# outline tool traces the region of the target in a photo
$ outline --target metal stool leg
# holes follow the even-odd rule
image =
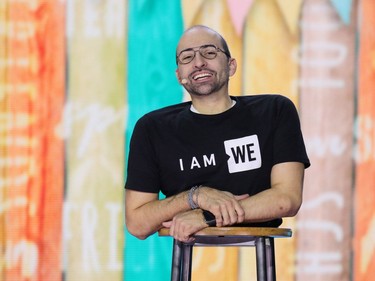
[[[183,252],[183,246],[181,242],[174,239],[173,250],[172,260],[172,264],[171,281],[180,281],[181,269],[181,264]]]
[[[265,238],[263,237],[257,237],[255,241],[256,253],[256,258],[257,276],[257,280],[260,281],[267,281],[267,270],[266,255]]]
[[[196,235],[196,239],[194,243],[187,244],[174,240],[173,248],[171,281],[190,281],[192,278],[192,257],[194,245],[199,246],[231,246],[235,245],[240,246],[255,246],[256,250],[256,259],[257,281],[276,281],[275,248],[274,241],[274,237],[291,237],[292,233],[288,228],[283,229],[277,228],[268,229],[268,228],[261,229],[249,227],[237,228],[226,227],[224,228],[209,228],[202,230]],[[169,236],[169,229],[164,228],[159,231],[159,236]]]
[[[274,239],[275,238],[270,237],[266,237],[265,239],[266,249],[266,253],[267,269],[267,273],[268,281],[276,281],[276,275],[275,258]]]
[[[183,247],[182,266],[181,270],[182,276],[181,280],[184,281],[189,281],[191,280],[191,276],[192,258],[192,253],[193,245],[191,244],[186,244],[182,243]]]

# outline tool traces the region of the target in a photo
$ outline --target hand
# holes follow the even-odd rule
[[[201,209],[207,210],[214,214],[216,219],[216,227],[225,226],[243,222],[245,218],[245,212],[241,205],[239,201],[249,197],[249,195],[247,194],[235,196],[231,193],[226,191],[223,191],[203,186],[199,190],[199,194],[197,200],[197,202]]]
[[[200,230],[207,227],[203,217],[202,210],[197,209],[189,211],[180,213],[175,216],[172,221],[164,222],[161,224],[165,227],[170,228],[170,235],[174,237],[177,240],[187,243],[195,241],[193,235]]]

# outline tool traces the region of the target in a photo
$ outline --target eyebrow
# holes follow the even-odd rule
[[[206,44],[198,46],[187,48],[182,50],[177,54],[183,53],[181,52],[187,51],[194,50],[194,49],[203,47],[212,46],[216,48],[217,48],[216,45],[212,44]]]

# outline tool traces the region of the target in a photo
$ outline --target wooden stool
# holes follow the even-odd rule
[[[275,281],[276,277],[274,247],[274,238],[283,237],[291,237],[292,233],[291,229],[287,228],[259,227],[208,227],[196,233],[194,242],[189,244],[174,240],[172,262],[171,281],[191,281],[192,251],[192,246],[256,246],[256,259],[257,281]],[[163,228],[159,230],[159,236],[169,236],[169,228]]]

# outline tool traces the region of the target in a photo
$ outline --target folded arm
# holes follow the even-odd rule
[[[271,188],[250,197],[248,195],[234,196],[231,192],[221,191],[208,187],[201,187],[198,196],[194,198],[196,203],[202,209],[208,210],[214,214],[217,222],[217,226],[222,226],[231,225],[244,222],[257,222],[266,221],[278,218],[295,216],[297,213],[302,203],[302,192],[304,172],[304,164],[296,162],[288,162],[275,165],[271,172]],[[170,227],[172,236],[179,240],[186,242],[191,241],[191,236],[196,232],[206,227],[201,210],[191,210],[188,201],[188,191],[172,196],[162,200],[158,200],[158,194],[139,192],[126,189],[126,196],[125,204],[126,216],[126,224],[129,232],[140,239],[144,239],[158,230],[163,226]]]
[[[296,215],[302,203],[302,197],[304,173],[304,164],[297,162],[288,162],[274,165],[271,172],[271,188],[270,188],[255,195],[240,201],[241,206],[245,209],[245,217],[244,222],[258,222],[272,220],[277,218],[292,217]]]
[[[208,187],[202,187],[199,193],[197,200],[200,208],[211,211],[216,217],[217,226],[227,226],[242,223],[249,223],[269,221],[274,219],[286,217],[291,217],[296,215],[302,203],[302,193],[304,173],[304,164],[296,162],[288,162],[275,165],[272,170],[271,175],[271,188],[249,197],[244,195],[234,197],[231,193],[219,191]],[[193,241],[193,234],[203,228],[208,226],[202,223],[203,218],[200,210],[196,210],[178,214],[169,222],[163,224],[170,228],[171,235],[178,240],[185,242],[189,242]],[[235,198],[240,208],[231,200],[224,200],[224,198]]]
[[[140,239],[144,239],[160,229],[163,225],[171,228],[171,235],[175,232],[180,232],[184,229],[183,237],[187,237],[203,228],[207,227],[204,221],[201,209],[191,210],[189,203],[188,196],[189,191],[185,191],[165,199],[159,200],[158,194],[142,192],[126,189],[125,198],[125,203],[126,225],[129,232]],[[212,211],[215,210],[216,216],[222,218],[222,222],[218,221],[218,225],[227,225],[243,221],[245,213],[239,202],[237,197],[228,192],[205,187],[206,199],[202,200],[203,205],[199,207]],[[195,204],[199,204],[197,197],[194,197]],[[242,198],[249,197],[247,195]],[[175,227],[178,223],[179,227]]]
[[[189,210],[190,209],[187,197],[187,192],[183,192],[165,199],[159,200],[158,195],[159,194],[134,191],[135,190],[126,189],[125,196],[125,220],[128,231],[133,235],[140,239],[144,239],[158,230],[162,227],[162,222],[170,220],[178,213]]]

